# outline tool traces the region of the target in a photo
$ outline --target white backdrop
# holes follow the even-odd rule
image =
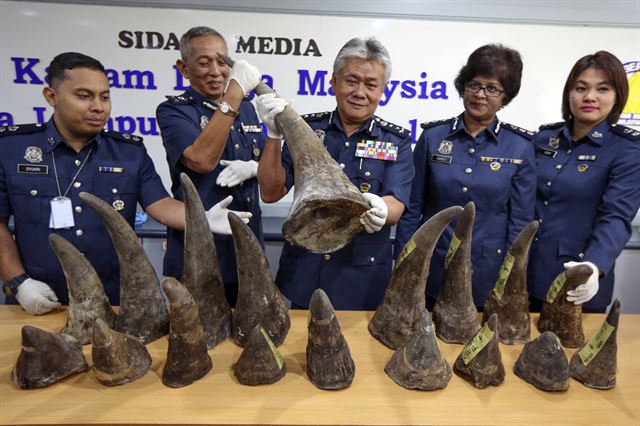
[[[64,51],[78,51],[97,58],[112,72],[115,84],[112,89],[114,129],[143,135],[147,147],[166,186],[171,187],[165,156],[155,121],[155,107],[168,95],[179,93],[185,89],[175,90],[180,82],[173,66],[180,53],[168,41],[180,36],[190,27],[200,25],[211,26],[226,36],[232,58],[246,58],[272,79],[274,88],[283,96],[294,100],[294,107],[301,113],[331,110],[335,104],[333,97],[327,94],[333,60],[340,47],[349,39],[356,36],[376,36],[389,50],[393,62],[392,85],[396,89],[384,98],[376,113],[389,121],[414,130],[421,122],[453,116],[463,110],[452,81],[469,54],[480,45],[492,42],[503,43],[520,51],[525,64],[521,93],[499,115],[502,120],[534,130],[539,124],[559,120],[561,91],[570,68],[579,57],[602,49],[609,50],[635,70],[640,59],[640,28],[587,27],[363,18],[166,9],[31,3],[0,0],[0,124],[16,124],[34,122],[41,118],[48,119],[51,113],[41,95],[46,66],[55,55]],[[259,37],[265,38],[266,50],[275,49],[276,38],[300,39],[300,53],[304,53],[312,39],[320,56],[259,54]],[[239,39],[246,41],[256,36],[255,53],[237,49]],[[313,79],[324,74],[324,91],[319,83],[314,92],[305,77]],[[638,78],[634,78],[633,97],[637,102],[640,90]],[[148,32],[158,33],[151,36],[151,48],[135,48],[147,45]],[[136,71],[144,72],[142,79],[135,78]],[[139,44],[135,32],[142,32]],[[634,117],[640,120],[640,110]]]

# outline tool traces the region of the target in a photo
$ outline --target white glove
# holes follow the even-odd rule
[[[237,60],[235,63],[230,72],[225,91],[226,92],[232,79],[236,81],[243,91],[245,96],[257,86],[261,80],[261,73],[257,68],[245,60]]]
[[[567,291],[567,300],[577,305],[585,303],[594,297],[598,291],[599,287],[599,271],[596,265],[590,262],[577,262],[571,261],[563,264],[565,269],[571,268],[576,266],[585,265],[590,266],[593,272],[585,283],[578,286],[573,290]]]
[[[28,278],[18,286],[18,291],[16,295],[16,298],[24,310],[33,315],[41,315],[61,306],[54,292],[46,283],[30,278]]]
[[[220,160],[220,165],[226,167],[217,177],[216,182],[219,186],[226,187],[233,187],[257,175],[258,163],[253,160],[248,161],[236,160]]]
[[[231,230],[228,218],[228,213],[232,212],[242,219],[243,223],[248,223],[250,218],[251,218],[253,213],[241,211],[235,211],[227,209],[233,200],[233,196],[229,195],[228,197],[214,205],[213,207],[206,212],[206,216],[209,226],[211,232],[219,234],[224,234],[231,235]]]
[[[265,124],[267,128],[267,137],[274,139],[281,139],[282,135],[275,123],[275,117],[283,111],[290,103],[281,97],[277,97],[275,93],[269,93],[267,94],[261,95],[256,98],[256,105],[258,116]]]
[[[364,226],[366,232],[369,233],[379,232],[385,224],[388,213],[388,207],[382,198],[377,195],[370,193],[363,193],[362,195],[366,198],[369,204],[372,208],[366,211],[362,217],[360,217],[360,221]]]

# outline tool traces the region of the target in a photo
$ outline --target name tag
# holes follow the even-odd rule
[[[364,158],[393,161],[397,160],[398,146],[392,142],[388,142],[369,140],[363,140],[357,143],[355,153],[355,157]]]
[[[242,129],[244,133],[258,133],[262,132],[262,127],[259,125],[249,125],[241,124]]]
[[[119,173],[119,174],[124,172],[124,169],[121,167],[100,166],[99,166],[98,168],[98,172],[105,173]]]
[[[434,162],[447,164],[451,164],[452,162],[452,157],[450,156],[443,155],[433,154],[430,161]]]
[[[557,154],[557,151],[549,149],[545,149],[543,148],[538,151],[542,153],[542,154],[551,158],[555,158]]]
[[[19,173],[36,174],[48,174],[48,166],[46,165],[38,165],[22,164],[18,164],[17,168],[17,172]]]
[[[521,165],[524,161],[521,159],[507,158],[495,157],[481,156],[480,159],[481,162],[486,162],[504,164],[510,164]]]

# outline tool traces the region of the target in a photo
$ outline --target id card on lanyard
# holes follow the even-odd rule
[[[70,198],[63,196],[57,196],[50,200],[51,212],[49,228],[54,229],[70,228],[75,226],[72,207],[72,203]]]

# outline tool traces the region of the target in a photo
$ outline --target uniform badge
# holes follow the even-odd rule
[[[577,161],[595,161],[596,159],[596,155],[579,155],[577,159],[579,160]]]
[[[359,186],[361,193],[366,193],[370,191],[371,185],[368,183],[361,183]]]
[[[445,155],[450,155],[452,152],[453,143],[449,140],[442,140],[438,148],[438,153]]]
[[[498,162],[494,161],[490,163],[490,169],[493,171],[499,171],[501,167],[501,164]]]
[[[207,117],[203,115],[200,119],[200,126],[202,130],[208,125],[209,121]]]
[[[593,139],[594,138],[598,138],[598,139],[603,137],[603,134],[602,133],[598,131],[594,131],[592,134]]]
[[[322,142],[324,142],[325,136],[325,131],[321,129],[316,129],[315,132],[316,134]]]
[[[125,205],[124,201],[120,199],[116,199],[118,200],[113,201],[112,205],[115,210],[117,211],[121,211],[124,209]]]
[[[18,130],[19,128],[19,126],[13,125],[11,126],[9,126],[8,129],[10,132],[14,132]]]
[[[579,164],[577,167],[577,171],[581,173],[584,173],[588,168],[589,167],[588,164]]]
[[[553,136],[549,138],[548,142],[548,146],[553,149],[558,149],[560,145],[560,138],[556,136]]]
[[[43,154],[41,148],[32,146],[28,146],[30,147],[27,147],[25,152],[24,159],[30,162],[31,163],[37,163],[42,162],[43,158]]]
[[[254,157],[258,158],[259,157],[261,152],[260,149],[261,148],[255,147],[253,149],[253,153]]]
[[[379,141],[375,140],[363,140],[359,142],[358,141],[355,152],[355,157],[362,158],[366,158],[379,160],[396,161],[398,153],[398,146],[392,142]]]

